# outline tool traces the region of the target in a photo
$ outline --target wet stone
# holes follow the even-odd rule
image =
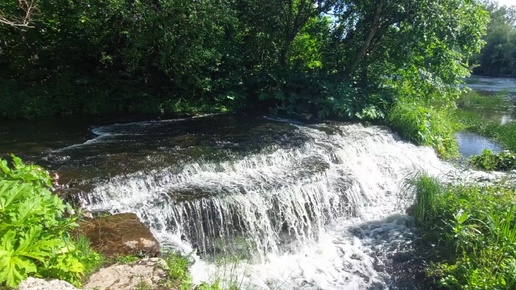
[[[134,213],[124,213],[110,216],[100,217],[83,221],[79,223],[79,227],[75,234],[81,234],[86,236],[90,241],[93,248],[97,251],[108,257],[114,257],[124,255],[144,255],[150,257],[154,257],[158,255],[160,251],[159,243],[152,234],[150,230],[142,223]]]

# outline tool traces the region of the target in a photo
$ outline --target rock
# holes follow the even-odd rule
[[[102,268],[92,275],[89,278],[87,282],[82,289],[89,290],[89,289],[102,290],[106,289],[131,290],[142,288],[144,284],[147,289],[155,289],[160,285],[160,281],[166,277],[165,269],[167,268],[166,262],[162,259],[158,258],[148,258],[130,264],[122,265],[117,264],[104,268]]]
[[[65,281],[59,280],[49,280],[49,281],[42,279],[30,277],[20,283],[17,289],[20,290],[79,290],[69,283]]]
[[[159,244],[151,232],[138,218],[134,213],[124,213],[110,216],[102,217],[81,221],[78,228],[74,234],[83,234],[91,241],[92,248],[101,253],[107,257],[114,257],[124,255],[144,255],[150,257],[155,257],[159,254],[160,250]]]

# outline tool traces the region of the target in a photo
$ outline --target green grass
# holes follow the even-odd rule
[[[132,255],[127,255],[123,256],[117,256],[116,259],[116,263],[119,264],[129,264],[135,262],[144,258],[144,256]]]
[[[481,94],[473,90],[469,90],[461,95],[461,96],[456,102],[458,108],[471,111],[476,110],[507,110],[509,106],[509,101],[505,97],[507,94],[507,92],[501,92],[490,95]]]
[[[424,176],[414,182],[417,196],[412,212],[422,235],[420,252],[426,253],[429,266],[426,270],[427,276],[435,281],[438,286],[448,289],[516,289],[516,189],[506,187],[502,184],[483,187],[478,185],[466,186],[443,186],[436,181]]]
[[[105,257],[92,249],[90,242],[85,236],[80,235],[74,239],[75,243],[78,253],[79,261],[83,264],[84,268],[83,276],[84,275],[83,280],[90,275],[103,266],[106,261]]]
[[[459,130],[464,130],[475,133],[494,140],[503,146],[506,150],[516,151],[516,122],[510,122],[502,125],[499,120],[491,120],[478,111],[506,110],[509,102],[501,96],[504,94],[493,96],[484,96],[474,92],[469,92],[462,96],[457,102],[457,108],[452,115],[452,120],[456,123]]]
[[[390,112],[388,118],[388,122],[391,128],[398,132],[402,137],[419,145],[424,145],[433,147],[441,157],[449,158],[458,156],[458,146],[454,135],[456,125],[452,120],[449,109],[442,107],[434,107],[430,105],[411,103],[407,103],[399,102]]]

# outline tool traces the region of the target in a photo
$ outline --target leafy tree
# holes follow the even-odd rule
[[[500,75],[512,76],[516,75],[516,7],[511,8],[503,6],[499,6],[495,3],[488,2],[486,7],[490,14],[490,21],[487,29],[487,33],[484,39],[486,44],[474,60],[480,64],[474,71],[476,74],[491,75],[495,76]]]
[[[0,5],[0,24],[8,25],[12,27],[23,28],[29,27],[31,20],[36,9],[36,0],[21,0],[17,1],[10,1],[6,3]]]

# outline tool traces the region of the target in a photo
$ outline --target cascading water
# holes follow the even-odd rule
[[[191,269],[195,281],[221,279],[226,283],[233,283],[243,289],[397,289],[404,288],[394,275],[395,262],[406,256],[414,237],[409,218],[405,214],[414,197],[405,185],[407,181],[421,170],[436,177],[454,169],[439,160],[431,149],[418,147],[396,139],[394,135],[384,128],[340,124],[305,126],[262,120],[267,125],[286,126],[294,133],[296,142],[272,142],[262,148],[243,154],[229,154],[208,158],[202,154],[196,159],[118,175],[103,181],[96,181],[91,191],[81,195],[91,211],[134,212],[148,225],[163,244],[199,256]],[[142,133],[133,134],[125,129],[136,126],[141,129],[150,126],[158,133],[162,122],[129,124],[97,128],[105,136],[79,146],[86,146],[109,141],[112,136],[128,136],[131,141]],[[235,136],[225,140],[217,139],[215,144],[236,145]],[[268,136],[261,135],[248,138],[264,138]],[[283,138],[277,135],[271,139]]]

